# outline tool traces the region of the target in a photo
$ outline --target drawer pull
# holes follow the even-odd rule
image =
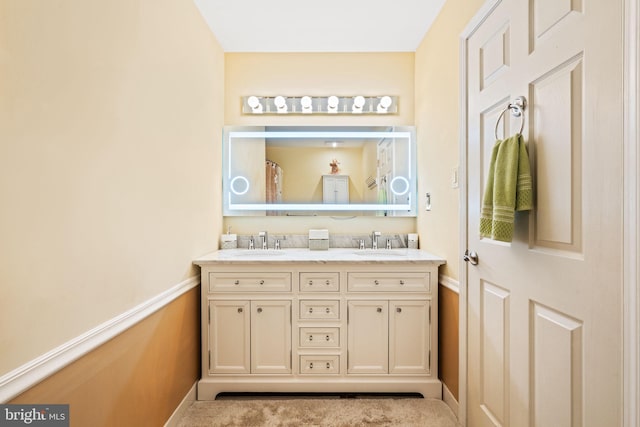
[[[404,285],[405,284],[404,280],[400,280],[400,285]]]
[[[380,307],[378,307],[377,310],[378,313],[381,313],[382,312],[382,308]]]
[[[308,340],[311,341],[313,341],[313,335],[310,335]]]
[[[329,311],[331,311],[329,307],[327,307],[325,311],[326,311],[327,314],[331,312]]]
[[[330,369],[331,367],[330,362],[327,362],[326,365],[326,369]]]
[[[239,313],[243,313],[243,308],[238,308],[237,311]]]
[[[239,285],[240,281],[239,283],[239,280],[235,280],[234,283],[234,285]]]
[[[260,313],[262,313],[263,310],[260,306],[258,309],[257,307],[257,312]]]
[[[328,286],[330,285],[330,280],[326,280],[325,284]]]
[[[402,311],[403,310],[399,307],[396,308],[397,313],[401,313]]]
[[[309,313],[313,313],[313,309],[311,306],[309,309]]]
[[[311,286],[313,285],[313,280],[309,280],[308,285]]]
[[[259,284],[262,285],[264,284],[264,280],[260,280]]]
[[[326,341],[330,341],[330,336],[328,335],[326,335]]]
[[[377,280],[378,279],[374,280],[374,284],[376,285],[379,285],[379,281]]]
[[[309,364],[309,368],[312,369],[313,369],[313,362],[310,362]]]

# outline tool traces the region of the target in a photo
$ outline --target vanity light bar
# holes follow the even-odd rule
[[[242,113],[247,114],[396,114],[398,110],[398,97],[386,95],[378,96],[326,96],[322,97],[304,96],[252,96],[242,97]]]

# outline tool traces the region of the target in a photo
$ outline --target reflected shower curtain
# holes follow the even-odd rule
[[[283,172],[281,167],[276,163],[267,159],[265,162],[266,176],[266,204],[275,203],[282,203],[282,182]],[[279,215],[279,211],[273,211],[269,210],[266,215]]]

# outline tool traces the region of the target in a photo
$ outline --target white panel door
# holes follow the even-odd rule
[[[292,346],[291,341],[291,301],[251,301],[251,372],[255,374],[259,373],[268,374],[276,374],[291,373]]]
[[[621,426],[622,400],[622,341],[621,337],[622,287],[622,57],[622,0],[490,0],[464,33],[467,137],[463,152],[466,159],[465,228],[467,249],[478,254],[478,264],[465,263],[462,274],[466,276],[467,356],[467,426]],[[510,244],[479,238],[479,219],[497,119],[505,107],[519,95],[527,98],[523,135],[530,154],[535,195],[535,210],[516,213],[514,238]],[[507,113],[498,127],[499,137],[520,131],[521,120]]]

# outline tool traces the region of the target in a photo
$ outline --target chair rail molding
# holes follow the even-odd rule
[[[33,386],[116,336],[170,303],[182,295],[200,284],[200,276],[193,276],[155,296],[61,345],[17,368],[0,377],[0,403],[7,402]]]

